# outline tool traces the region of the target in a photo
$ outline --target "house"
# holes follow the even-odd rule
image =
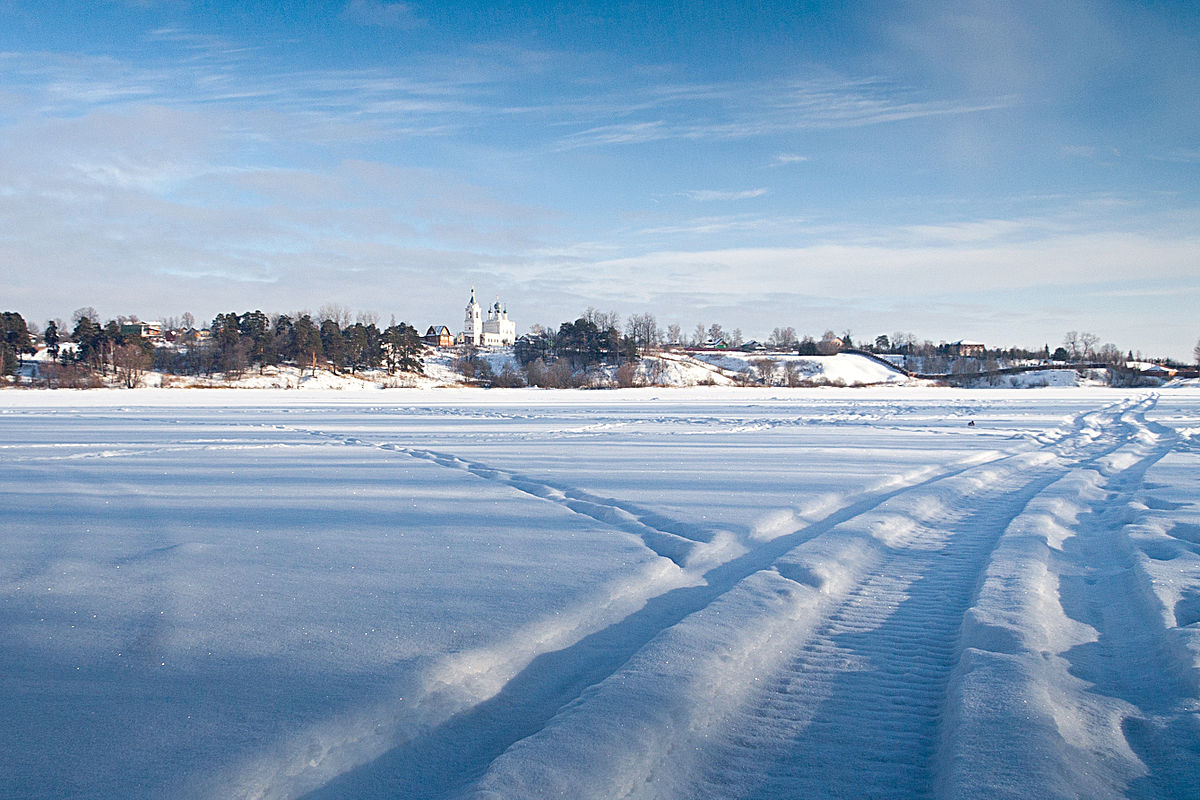
[[[515,330],[515,323],[509,320],[506,309],[497,301],[487,311],[486,319],[476,299],[474,287],[472,288],[469,302],[466,308],[463,333],[460,338],[461,342],[479,347],[496,347],[514,344],[516,339]]]
[[[1155,363],[1151,363],[1150,365],[1142,368],[1141,373],[1147,376],[1159,378],[1165,380],[1169,379],[1175,376],[1175,370],[1163,365]]]
[[[449,347],[454,344],[455,339],[448,326],[433,326],[431,325],[421,340],[427,345],[435,347]]]
[[[845,342],[842,338],[837,336],[828,330],[822,337],[820,341],[816,343],[816,349],[819,355],[832,355],[841,351],[845,346]]]
[[[951,354],[961,357],[984,357],[986,348],[983,343],[966,340],[960,340],[949,344]]]
[[[163,329],[161,323],[157,322],[146,322],[137,321],[121,324],[120,331],[123,336],[136,336],[151,341],[159,342],[163,340]]]
[[[740,350],[747,352],[767,352],[769,349],[766,344],[757,341],[752,339],[742,344]]]

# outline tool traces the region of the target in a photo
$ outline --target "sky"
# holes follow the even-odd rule
[[[313,312],[330,305],[458,331],[472,286],[485,304],[499,298],[520,330],[575,319],[589,306],[627,316],[647,312],[688,332],[715,323],[757,339],[788,325],[803,335],[850,331],[857,341],[904,331],[935,342],[971,339],[998,346],[1055,347],[1069,330],[1087,331],[1126,350],[1190,361],[1200,330],[1200,11],[1194,2],[1110,2],[1106,0],[907,2],[419,2],[73,2],[0,0],[0,304],[40,325],[90,305],[103,316],[211,318],[222,311]]]

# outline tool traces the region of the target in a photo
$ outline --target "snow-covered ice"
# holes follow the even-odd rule
[[[805,390],[701,388],[615,392],[510,390],[311,392],[257,390],[13,391],[0,394],[0,754],[0,798],[445,798],[1198,797],[1200,782],[1200,391],[892,389]]]

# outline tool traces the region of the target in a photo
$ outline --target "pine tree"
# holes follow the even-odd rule
[[[5,374],[15,374],[19,368],[22,354],[32,354],[36,352],[26,322],[18,312],[3,312],[0,316],[0,370]]]
[[[316,372],[316,363],[322,352],[322,344],[320,332],[309,315],[305,314],[295,321],[293,328],[294,340],[293,352],[294,357],[302,371],[305,366],[311,364],[314,376]]]
[[[398,370],[423,374],[423,363],[420,357],[424,349],[424,345],[416,328],[406,323],[401,322],[386,329],[383,334],[389,373]]]
[[[57,359],[59,352],[59,334],[57,325],[55,321],[51,320],[46,326],[43,337],[47,351],[52,359]]]

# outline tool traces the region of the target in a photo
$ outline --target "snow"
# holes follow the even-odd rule
[[[775,362],[774,373],[776,382],[781,380],[785,364],[793,363],[801,376],[814,383],[826,383],[835,385],[858,386],[881,384],[904,384],[910,381],[905,375],[878,362],[853,353],[841,353],[825,356],[801,356],[788,353],[753,353],[731,351],[727,352],[700,352],[691,354],[695,359],[733,373],[757,374],[756,362],[767,360]]]
[[[613,391],[362,389],[8,391],[0,394],[0,538],[0,737],[2,798],[785,797],[1195,797],[1200,778],[1200,399],[1194,387],[1153,392],[1074,387],[1021,390],[875,386],[861,389],[667,388]]]

